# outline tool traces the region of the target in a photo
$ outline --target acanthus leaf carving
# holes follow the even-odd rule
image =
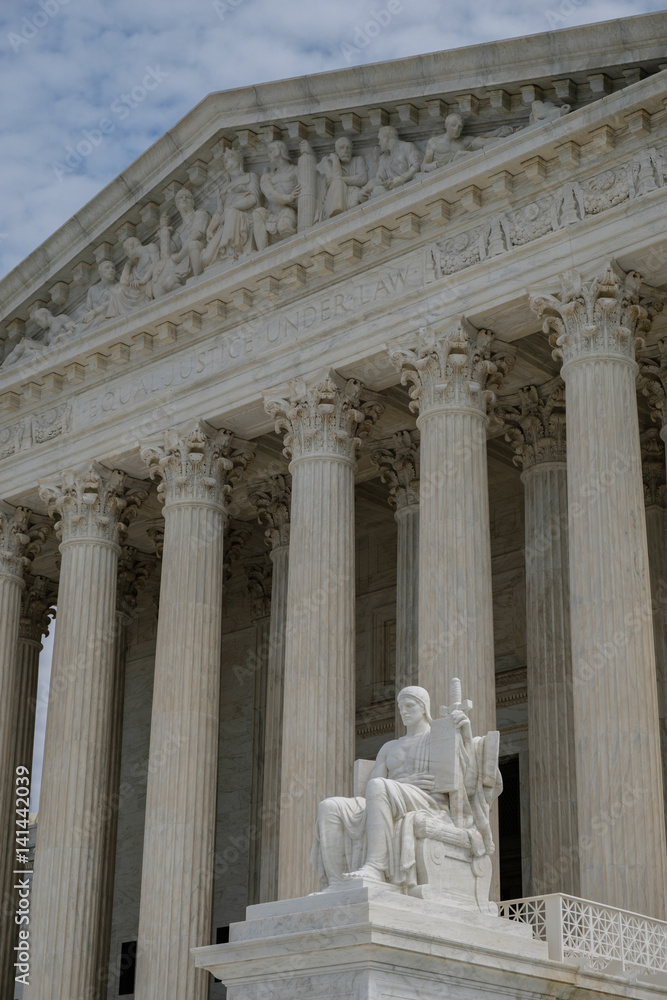
[[[396,509],[419,504],[419,431],[414,429],[400,431],[393,435],[391,441],[381,442],[371,453],[371,459],[380,470],[382,481],[389,485],[389,504]]]
[[[231,431],[214,429],[204,421],[199,421],[188,430],[167,429],[164,433],[161,444],[146,444],[141,449],[141,457],[148,467],[152,479],[159,475],[158,495],[167,505],[185,502],[208,502],[224,510],[231,492],[232,483],[238,479],[254,456],[254,450],[251,444],[236,438]]]
[[[252,599],[253,616],[256,620],[270,616],[272,587],[272,562],[267,554],[259,561],[245,566],[248,590]]]
[[[26,568],[30,566],[51,531],[49,525],[41,522],[31,524],[32,513],[25,507],[14,507],[0,500],[0,574],[21,578]]]
[[[139,595],[145,588],[148,581],[156,566],[156,561],[146,554],[129,545],[123,545],[119,554],[116,599],[116,612],[123,621],[128,622],[135,616]]]
[[[667,338],[658,341],[658,357],[654,358],[647,356],[641,358],[638,383],[641,390],[648,400],[652,419],[660,422],[662,428],[667,427]]]
[[[250,502],[256,507],[258,514],[258,522],[266,524],[265,537],[267,543],[273,549],[282,546],[289,545],[290,533],[291,503],[291,477],[284,475],[275,475],[257,486],[249,496]]]
[[[486,415],[492,410],[496,400],[496,392],[514,363],[515,351],[511,346],[495,339],[491,331],[475,328],[465,316],[444,329],[440,325],[422,328],[418,331],[418,342],[415,350],[395,349],[389,351],[391,361],[401,374],[402,384],[412,383],[410,410],[423,414],[434,408],[473,408]]]
[[[519,390],[519,405],[499,405],[496,412],[505,426],[505,439],[510,442],[515,453],[514,462],[525,471],[535,465],[552,462],[563,463],[566,457],[565,384],[559,376],[539,388],[532,385]]]
[[[640,435],[642,463],[642,475],[645,506],[652,506],[667,507],[667,493],[665,461],[665,447],[659,436],[657,428],[650,428]]]
[[[274,419],[276,432],[285,431],[283,454],[288,458],[295,460],[307,455],[332,455],[354,460],[360,443],[360,435],[367,433],[383,411],[380,395],[367,390],[358,380],[341,378],[334,371],[323,377],[319,376],[309,384],[301,377],[289,381],[287,398],[265,397],[265,410]]]
[[[81,539],[107,541],[117,543],[126,531],[128,522],[134,515],[149,493],[145,484],[134,480],[117,470],[110,470],[96,463],[92,463],[81,471],[70,469],[63,471],[57,479],[40,483],[40,497],[46,505],[51,516],[59,515],[55,530],[63,542]]]
[[[21,639],[41,644],[42,637],[48,635],[51,621],[57,615],[54,606],[57,596],[57,585],[50,580],[42,576],[35,576],[25,573],[25,588],[22,595],[21,607],[20,628],[19,634]]]
[[[618,357],[634,360],[636,348],[643,347],[642,335],[650,329],[653,316],[662,309],[662,302],[645,299],[640,301],[641,277],[635,272],[625,273],[613,259],[590,281],[584,282],[580,274],[572,270],[561,274],[561,292],[557,295],[535,295],[530,298],[531,308],[543,322],[542,330],[549,335],[554,358],[566,364],[578,358],[592,355]]]

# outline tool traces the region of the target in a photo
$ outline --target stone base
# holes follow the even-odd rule
[[[361,879],[350,879],[337,890],[247,908],[247,921],[231,925],[229,944],[193,949],[196,965],[210,971],[229,987],[228,1000],[321,1000],[332,997],[354,1000],[442,1000],[446,983],[459,995],[463,980],[481,996],[502,993],[516,997],[518,989],[543,990],[542,984],[532,979],[548,979],[550,967],[545,943],[534,941],[529,926],[429,899],[417,899]]]

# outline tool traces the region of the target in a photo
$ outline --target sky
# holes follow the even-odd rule
[[[4,97],[0,121],[0,277],[5,275],[210,92],[273,80],[661,10],[661,3],[648,0],[477,0],[473,3],[453,3],[437,0],[221,0],[2,0],[0,7],[0,91]],[[32,809],[37,808],[46,698],[40,693]],[[51,640],[47,640],[41,663],[42,692],[48,688]],[[98,127],[106,119],[105,133]]]

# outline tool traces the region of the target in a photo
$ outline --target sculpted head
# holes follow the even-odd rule
[[[380,148],[383,152],[392,151],[396,146],[399,140],[397,130],[392,126],[383,126],[378,133],[378,140]]]
[[[278,163],[281,160],[289,161],[289,155],[287,146],[285,142],[281,140],[276,140],[268,143],[268,153],[269,161],[274,164]]]
[[[446,116],[445,123],[445,128],[447,133],[450,137],[455,139],[459,138],[463,129],[464,121],[462,115],[457,112],[454,112]]]
[[[430,697],[428,691],[422,687],[414,685],[402,689],[397,696],[397,701],[400,715],[404,725],[415,725],[423,719],[430,723],[432,720],[430,712]]]
[[[30,317],[39,326],[44,330],[48,330],[52,323],[53,317],[49,309],[42,307],[34,310],[30,313]]]
[[[223,164],[227,172],[239,171],[243,171],[243,154],[241,150],[233,148],[227,148],[223,154]]]
[[[116,270],[115,266],[111,260],[102,260],[98,266],[98,274],[102,281],[106,283],[111,283],[115,280],[116,274]]]
[[[181,187],[175,196],[175,204],[180,213],[186,212],[194,210],[194,197],[192,193],[188,188]]]
[[[142,246],[140,240],[136,237],[128,237],[123,243],[123,249],[126,256],[130,261],[134,261],[138,260],[141,254]]]
[[[346,136],[343,136],[336,140],[335,147],[335,151],[342,163],[349,163],[352,156],[352,142],[350,138]]]

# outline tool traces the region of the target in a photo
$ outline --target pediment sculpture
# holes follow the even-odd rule
[[[420,686],[402,688],[396,701],[408,734],[383,745],[375,762],[356,762],[368,765],[370,774],[364,791],[353,798],[331,797],[320,802],[311,859],[317,873],[322,891],[339,891],[354,878],[385,885],[388,889],[423,898],[431,898],[479,912],[497,914],[496,904],[489,900],[494,846],[490,814],[491,806],[502,790],[502,780],[498,766],[499,732],[473,737],[469,715],[472,703],[461,699],[461,684],[456,677],[451,682],[450,705],[440,709],[440,718],[431,719],[429,692]]]
[[[364,202],[402,187],[517,132],[554,120],[570,110],[568,105],[557,106],[549,102],[533,101],[528,124],[517,129],[504,125],[484,135],[465,135],[465,120],[458,112],[447,115],[444,132],[430,137],[425,144],[402,140],[394,126],[384,125],[378,130],[378,145],[370,157],[354,150],[354,140],[345,134],[335,141],[333,150],[317,161],[308,140],[301,140],[298,161],[293,163],[286,142],[276,139],[266,142],[268,164],[261,175],[245,168],[243,150],[232,146],[223,151],[222,174],[216,191],[217,207],[196,204],[194,193],[184,185],[175,192],[172,212],[163,207],[154,236],[143,243],[136,235],[127,236],[122,243],[123,261],[118,280],[116,263],[109,259],[99,261],[97,279],[87,289],[85,300],[69,315],[34,309],[29,316],[39,329],[27,332],[18,344],[6,346],[7,354],[0,367],[7,368],[44,352],[48,348],[83,335],[102,322],[127,315],[151,301],[163,297],[213,266],[228,266],[318,223],[354,209]]]

